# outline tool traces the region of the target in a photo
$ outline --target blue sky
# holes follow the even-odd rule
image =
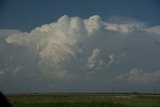
[[[107,20],[108,18],[117,16],[120,17],[128,17],[138,19],[138,20],[146,22],[152,25],[156,25],[160,24],[160,1],[158,0],[1,0],[0,21],[0,29],[10,28],[15,29],[19,29],[23,31],[29,31],[34,28],[41,25],[46,23],[50,23],[57,20],[60,17],[64,15],[75,16],[77,16],[83,18],[87,18],[90,16],[95,15],[99,15],[104,19],[102,20]]]

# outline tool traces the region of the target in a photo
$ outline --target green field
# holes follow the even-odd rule
[[[129,94],[21,94],[15,95],[15,94],[13,95],[7,95],[8,100],[10,101],[13,106],[14,107],[160,107],[160,97],[159,95],[143,94],[135,94],[137,95]]]

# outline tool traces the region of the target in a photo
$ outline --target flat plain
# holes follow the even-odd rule
[[[160,94],[156,94],[142,93],[141,94],[137,93],[55,93],[34,93],[26,94],[22,93],[24,94],[10,94],[6,95],[7,97],[7,98],[13,106],[14,107],[160,107]]]

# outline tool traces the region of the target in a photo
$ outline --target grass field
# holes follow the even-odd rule
[[[160,95],[144,94],[135,94],[137,95],[129,94],[19,94],[15,95],[7,95],[8,100],[10,101],[13,106],[14,107],[160,107]]]

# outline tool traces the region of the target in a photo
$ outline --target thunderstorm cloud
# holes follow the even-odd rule
[[[30,90],[49,91],[47,90],[58,91],[73,91],[79,88],[83,89],[85,91],[109,91],[112,86],[122,91],[127,87],[147,89],[146,87],[155,87],[160,88],[158,84],[160,81],[160,43],[160,26],[151,26],[146,23],[132,19],[125,21],[121,20],[103,21],[100,16],[96,15],[92,16],[87,19],[82,19],[78,17],[69,17],[65,14],[55,22],[37,27],[29,32],[23,32],[19,30],[7,29],[1,29],[0,32],[0,89],[7,92],[12,91],[19,91],[26,92]],[[119,87],[121,83],[123,87]],[[142,83],[144,87],[141,87]]]

